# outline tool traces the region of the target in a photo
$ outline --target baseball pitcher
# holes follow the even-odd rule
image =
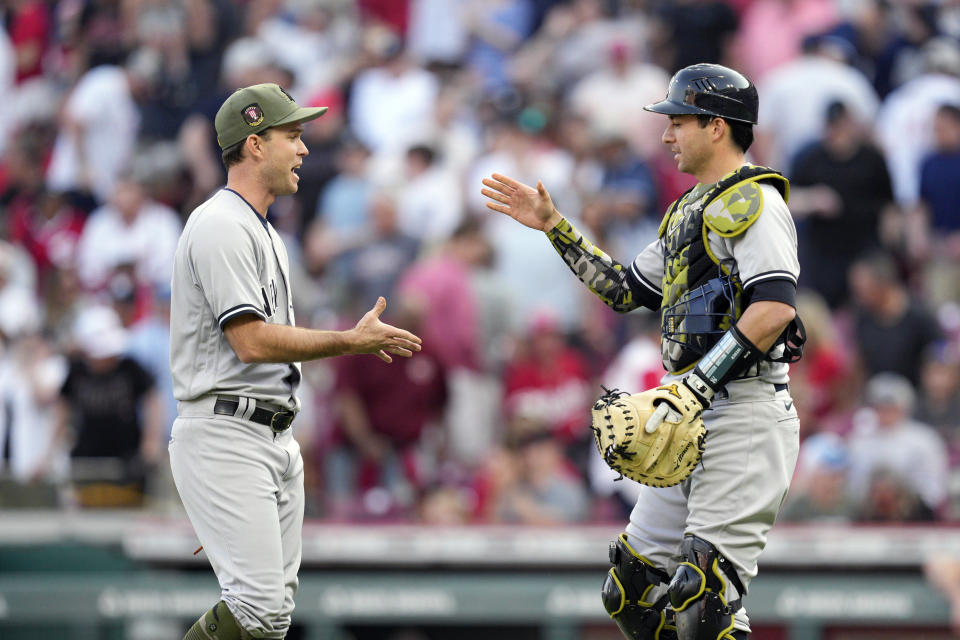
[[[757,119],[758,96],[754,85],[740,73],[716,64],[698,64],[680,70],[672,77],[666,98],[644,109],[667,116],[662,142],[670,148],[679,169],[699,181],[668,208],[660,226],[658,239],[642,250],[630,265],[621,264],[593,245],[556,210],[542,182],[534,188],[497,173],[483,181],[488,207],[544,233],[576,276],[605,303],[620,313],[643,306],[661,313],[662,361],[668,373],[660,387],[634,395],[609,390],[594,406],[593,425],[598,451],[615,470],[644,483],[625,532],[609,546],[611,566],[602,588],[602,603],[626,637],[636,640],[743,640],[751,630],[743,603],[769,531],[785,497],[797,457],[800,427],[788,388],[788,363],[800,357],[804,336],[794,309],[798,271],[796,230],[786,203],[790,185],[778,171],[745,163]]]
[[[215,117],[215,127],[228,175],[227,184],[191,213],[177,247],[172,280],[171,319],[171,368],[178,411],[169,446],[173,477],[188,516],[218,578],[222,592],[221,600],[189,629],[184,640],[229,640],[286,637],[298,583],[304,503],[303,461],[291,427],[300,406],[296,394],[301,375],[300,361],[345,354],[375,354],[389,363],[394,355],[408,357],[421,348],[419,337],[378,320],[387,303],[383,298],[349,331],[318,331],[295,327],[288,257],[282,241],[265,216],[277,196],[296,193],[299,180],[297,171],[308,151],[301,138],[303,123],[324,115],[326,107],[302,108],[277,84],[262,84],[239,89],[226,100]]]

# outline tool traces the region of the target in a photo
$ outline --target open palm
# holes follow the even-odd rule
[[[538,181],[536,189],[504,175],[495,173],[489,178],[484,178],[482,182],[486,188],[481,189],[481,193],[491,200],[485,203],[489,209],[508,215],[528,227],[543,231],[553,228],[561,218],[542,182]]]

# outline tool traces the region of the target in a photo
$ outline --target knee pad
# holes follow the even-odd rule
[[[609,547],[610,561],[613,565],[606,576],[602,589],[603,606],[629,640],[671,640],[675,639],[672,624],[668,624],[665,608],[668,600],[666,593],[656,598],[654,594],[656,586],[667,583],[668,575],[632,549],[626,535],[622,533]]]
[[[686,560],[680,564],[668,588],[668,594],[674,613],[678,640],[734,640],[734,613],[740,608],[744,591],[741,581],[729,561],[721,555],[711,543],[696,536],[686,536],[682,545],[682,555]],[[731,583],[736,590],[736,600],[728,601]]]

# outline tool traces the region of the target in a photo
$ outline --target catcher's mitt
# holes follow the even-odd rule
[[[683,402],[678,393],[679,384],[662,386],[633,396],[616,389],[606,391],[592,408],[592,427],[596,445],[601,456],[612,469],[624,476],[653,487],[666,487],[676,485],[687,478],[701,459],[706,431],[701,417],[702,409],[699,403]],[[651,434],[644,427],[656,409],[655,403],[668,402],[680,411],[667,418]]]

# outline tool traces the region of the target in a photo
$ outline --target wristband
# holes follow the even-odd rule
[[[694,370],[684,380],[693,392],[709,401],[715,393],[733,379],[761,360],[764,354],[744,336],[737,326],[733,326],[722,336],[720,340],[698,363]]]

